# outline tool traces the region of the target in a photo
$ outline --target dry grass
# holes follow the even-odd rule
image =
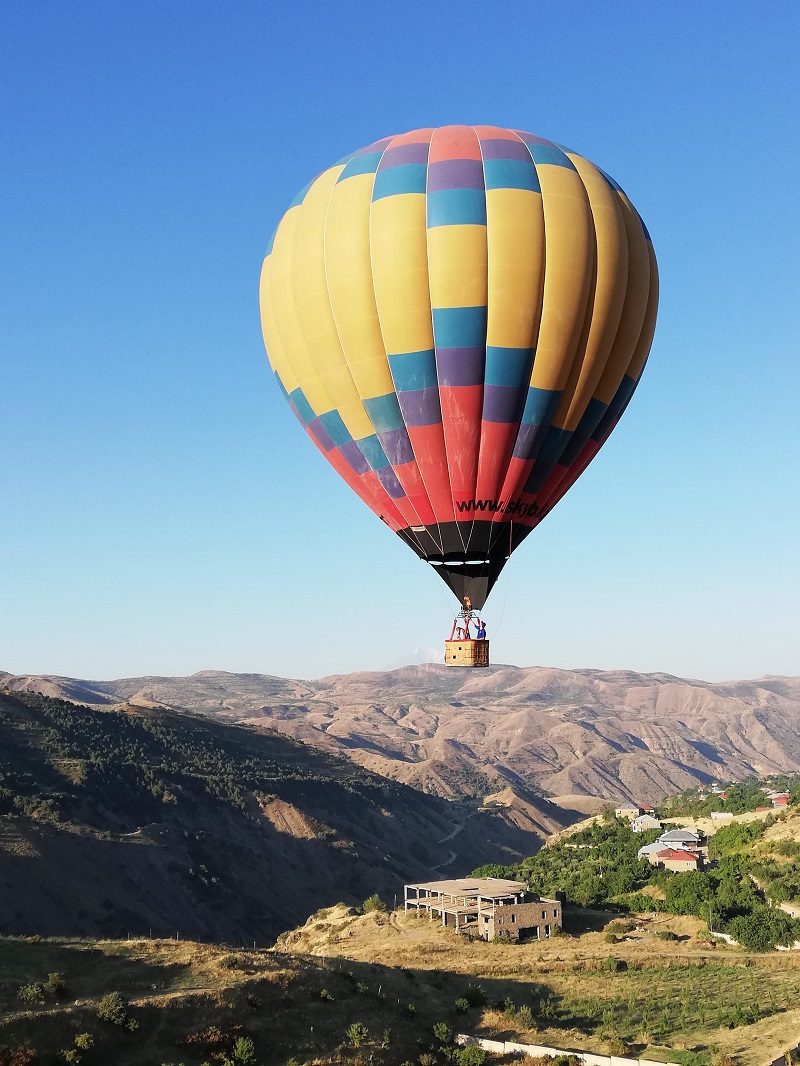
[[[91,1032],[96,1042],[92,1060],[122,1066],[179,1062],[195,1066],[230,1048],[237,1035],[249,1035],[254,1039],[259,1066],[283,1066],[291,1056],[304,1063],[333,1062],[348,1027],[355,1020],[366,1024],[370,1032],[364,1060],[391,1066],[416,1058],[432,1037],[433,1023],[443,1020],[455,1027],[461,1018],[453,1004],[467,989],[468,981],[455,975],[401,971],[372,963],[326,958],[324,949],[316,956],[276,951],[238,951],[189,942],[161,941],[77,941],[0,938],[0,1062],[3,1048],[29,1046],[39,1053],[38,1063],[57,1063],[78,1032]],[[15,996],[20,985],[43,980],[53,971],[65,973],[66,997],[30,1008]],[[130,1014],[140,1025],[133,1033],[98,1020],[96,1010],[101,996],[115,990],[130,1002]],[[331,928],[353,920],[347,908],[341,907],[315,921],[316,936],[324,939]],[[392,1032],[391,1048],[380,1047],[385,1030]]]
[[[723,1046],[744,1063],[760,1064],[765,1044],[777,1047],[776,1055],[791,1043],[793,1007],[800,1002],[800,957],[748,955],[739,949],[701,947],[695,937],[703,924],[696,918],[660,915],[654,920],[642,919],[629,936],[612,946],[600,931],[517,946],[464,941],[434,921],[399,914],[351,919],[335,912],[327,916],[322,934],[314,920],[290,936],[289,950],[334,955],[389,967],[439,972],[446,980],[457,974],[480,983],[487,991],[489,1006],[472,1020],[471,1029],[484,1035],[603,1052],[611,1035],[641,1048],[645,1039],[678,1049]],[[520,1027],[513,1015],[492,1007],[506,998],[533,1011],[535,1029]],[[610,956],[620,959],[624,967],[614,974],[603,967]],[[663,941],[655,933],[669,929],[679,940]]]
[[[95,1035],[97,1060],[121,1065],[179,1062],[195,1066],[230,1046],[236,1035],[251,1034],[262,1066],[283,1066],[291,1056],[303,1062],[331,1062],[350,1022],[363,1021],[372,1033],[365,1060],[390,1066],[417,1059],[432,1037],[432,1023],[443,1020],[457,1030],[576,1049],[609,1051],[611,1038],[625,1040],[636,1053],[649,1041],[679,1049],[720,1047],[744,1066],[761,1066],[793,1042],[800,1020],[800,956],[749,956],[738,949],[698,947],[698,920],[684,917],[644,918],[621,942],[606,944],[597,914],[585,913],[585,925],[599,930],[518,946],[465,941],[428,919],[375,913],[359,917],[342,905],[320,912],[271,951],[244,952],[176,941],[110,941],[0,940],[0,1047],[27,1043],[39,1049],[42,1063],[53,1062],[79,1031]],[[28,1010],[15,996],[19,986],[54,971],[66,974],[68,998]],[[130,1034],[97,1021],[98,998],[114,989],[130,1000],[140,1030]],[[478,983],[485,993],[486,1004],[459,1014],[454,1003]],[[211,1025],[220,1029],[217,1045],[202,1036]],[[655,933],[668,929],[681,939],[664,942]],[[615,973],[604,967],[610,955],[622,961]],[[393,1033],[390,1049],[379,1047],[385,1029]]]

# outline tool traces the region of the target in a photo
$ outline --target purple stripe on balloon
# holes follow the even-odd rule
[[[325,452],[331,451],[335,446],[333,440],[320,422],[319,418],[315,418],[308,424],[307,429],[314,437]]]
[[[405,497],[405,493],[394,471],[389,466],[376,471],[376,473],[382,485],[390,497],[394,499],[399,499]]]
[[[404,421],[407,427],[420,427],[440,424],[442,420],[438,389],[437,387],[426,388],[426,389],[402,392],[397,394]]]
[[[388,137],[362,148],[355,152],[352,158],[357,158],[383,149],[390,143],[393,138],[392,137]]]
[[[456,348],[436,348],[436,363],[439,386],[468,386],[483,385],[485,373],[485,346]]]
[[[355,441],[349,441],[339,447],[340,452],[354,471],[360,476],[367,472],[370,469],[369,464]]]
[[[395,146],[386,150],[380,162],[380,169],[385,169],[392,166],[409,164],[428,163],[429,143],[409,143]]]
[[[484,396],[482,418],[487,422],[508,424],[517,422],[523,409],[526,389],[513,386],[488,385],[484,385]]]
[[[525,460],[535,459],[541,447],[548,430],[550,424],[538,424],[530,425],[522,424],[519,429],[512,456]]]
[[[484,189],[483,167],[481,160],[468,159],[462,160],[455,160],[446,160],[430,163],[428,170],[428,192],[438,191],[461,188]]]
[[[552,147],[556,147],[553,142],[541,137],[527,133],[526,131],[514,130],[513,132],[524,138],[529,143],[544,145]]]
[[[519,140],[499,139],[481,139],[481,150],[484,160],[513,159],[531,161],[530,154],[525,144]]]
[[[401,428],[388,432],[379,434],[379,439],[386,455],[393,467],[404,465],[415,458],[406,428]]]

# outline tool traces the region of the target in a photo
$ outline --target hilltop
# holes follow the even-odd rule
[[[430,664],[383,672],[364,672],[305,681],[262,675],[203,671],[189,677],[146,677],[100,682],[50,676],[4,676],[9,690],[36,691],[102,708],[121,703],[144,708],[165,708],[259,729],[275,730],[328,752],[338,753],[383,776],[438,795],[491,796],[510,788],[519,799],[509,805],[509,814],[522,828],[552,831],[553,811],[536,797],[549,796],[571,808],[583,809],[579,797],[657,802],[665,796],[699,783],[800,769],[800,678],[772,678],[714,683],[657,673],[497,666],[470,672]]]
[[[468,868],[490,855],[497,861],[512,861],[539,846],[541,837],[517,828],[502,809],[478,811],[475,803],[452,803],[379,776],[349,760],[314,749],[284,735],[147,707],[90,708],[26,690],[0,696],[0,933],[95,936],[154,935],[265,944],[321,906],[340,900],[356,904],[377,890],[391,899],[406,880],[426,877],[438,867]],[[567,816],[555,807],[552,825],[563,824]]]

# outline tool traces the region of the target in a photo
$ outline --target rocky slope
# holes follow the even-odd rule
[[[11,690],[34,690],[104,707],[123,701],[141,707],[162,707],[278,731],[330,752],[337,752],[382,775],[438,795],[490,795],[511,788],[507,815],[525,828],[552,829],[553,810],[536,796],[564,797],[587,796],[655,802],[696,782],[800,769],[800,678],[773,677],[716,684],[656,673],[504,667],[466,672],[429,664],[380,673],[358,673],[307,681],[208,671],[181,678],[150,677],[101,682],[52,677],[5,677],[5,683]]]
[[[515,825],[505,811],[477,811],[475,802],[451,802],[379,776],[346,759],[334,757],[271,731],[260,732],[169,711],[143,708],[92,709],[29,691],[0,695],[0,934],[120,936],[148,934],[264,944],[320,907],[343,899],[354,905],[376,891],[391,902],[405,882],[465,872],[484,861],[512,861],[537,848],[542,837]],[[554,807],[548,825],[565,824],[565,814]]]

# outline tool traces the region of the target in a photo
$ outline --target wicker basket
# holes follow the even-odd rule
[[[445,665],[456,667],[485,667],[489,665],[489,643],[488,639],[470,640],[445,640]]]

